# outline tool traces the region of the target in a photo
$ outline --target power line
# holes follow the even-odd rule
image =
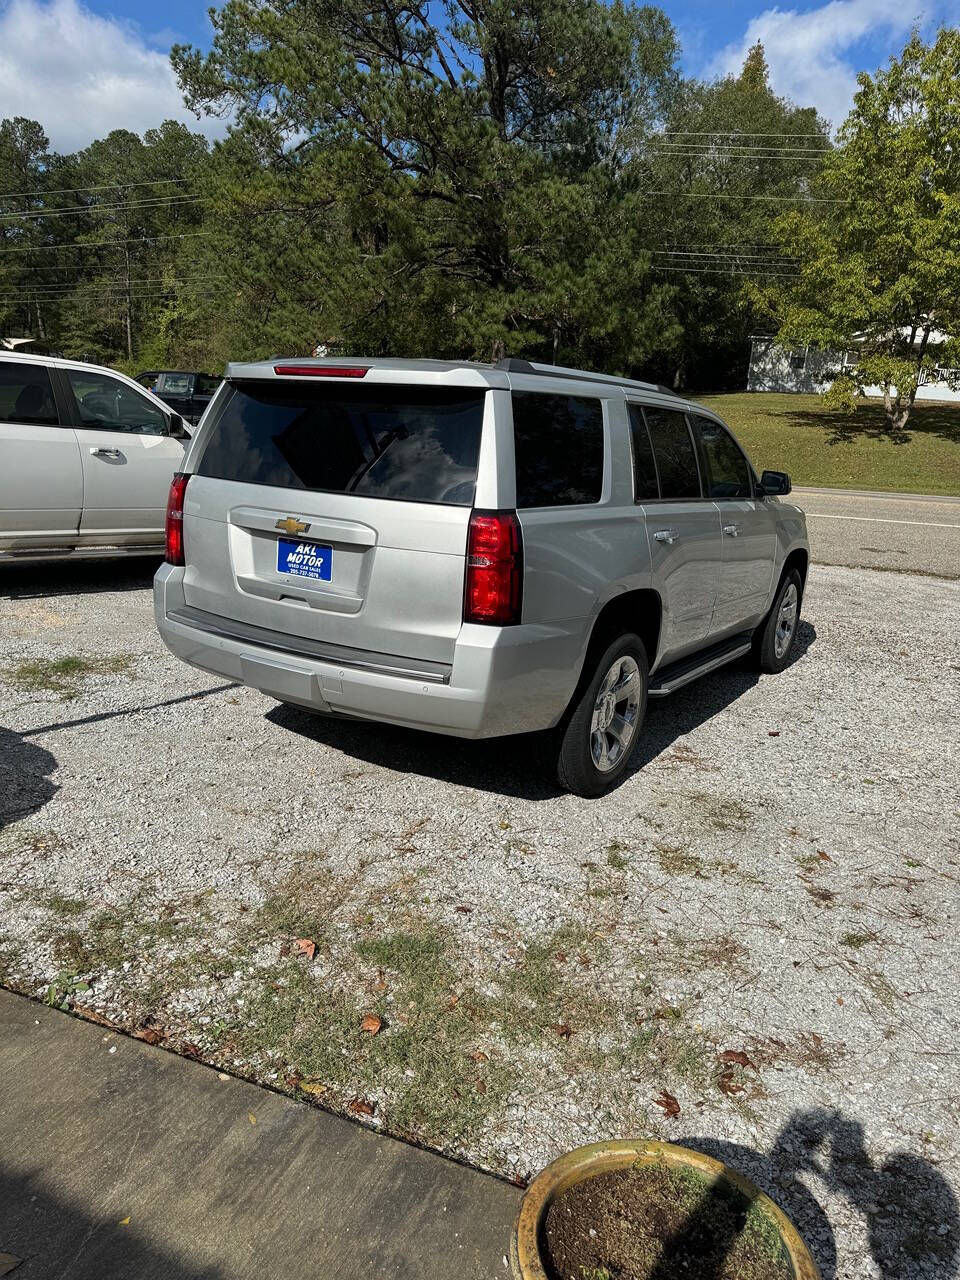
[[[753,269],[745,270],[735,270],[732,265],[730,268],[698,266],[670,266],[654,264],[652,269],[658,271],[680,272],[686,274],[719,274],[733,277],[748,276],[755,276],[789,278],[796,278],[802,273],[795,271],[788,272],[774,271],[765,271]]]
[[[781,265],[801,262],[799,258],[784,255],[774,257],[767,255],[730,252],[695,252],[669,251],[652,251],[653,257],[690,258],[697,260],[710,260],[717,259],[725,261],[741,261]]]
[[[754,161],[772,161],[791,162],[801,160],[814,160],[820,163],[819,158],[820,152],[802,151],[790,153],[785,152],[773,153],[752,153],[744,151],[729,151],[721,149],[685,150],[660,144],[651,148],[652,153],[664,157],[712,159]]]
[[[129,188],[161,185],[170,183],[183,184],[192,180],[187,178],[171,178],[136,182],[121,182],[82,187],[54,189],[41,189],[28,192],[13,193],[9,192],[0,192],[0,201],[8,199],[43,198],[55,194],[68,194],[91,191],[106,190],[117,188]]]
[[[706,137],[760,138],[786,138],[790,139],[809,138],[816,138],[823,141],[825,136],[821,133],[771,133],[749,132],[737,130],[726,131],[720,130],[698,131],[688,131],[672,129],[663,131],[663,136]]]
[[[47,295],[48,299],[52,297],[66,297],[92,290],[123,293],[147,285],[158,285],[167,290],[178,286],[214,280],[225,280],[229,278],[220,274],[177,278],[169,281],[162,277],[150,277],[131,280],[128,285],[126,281],[116,279],[96,282],[69,284],[39,285],[33,288],[21,285],[0,295],[8,298],[17,297],[30,299],[39,294]]]
[[[12,213],[0,214],[0,218],[21,220],[27,218],[39,218],[53,216],[70,216],[88,213],[96,213],[117,210],[141,210],[153,208],[172,208],[187,204],[202,202],[211,202],[211,198],[199,196],[177,196],[172,197],[114,204],[96,204],[46,210],[25,211],[21,213]]]
[[[125,294],[104,293],[95,297],[87,293],[77,300],[86,304],[98,301],[121,303],[128,301],[144,301],[169,297],[170,290],[156,290],[137,293]],[[50,304],[66,300],[61,297],[48,297],[10,298],[0,295],[0,303],[13,307],[32,305],[36,303]],[[219,296],[235,292],[230,288],[190,290],[190,298]]]
[[[194,232],[190,233],[165,234],[120,240],[93,242],[61,242],[49,245],[23,246],[0,248],[0,253],[21,253],[44,252],[55,249],[97,249],[128,245],[143,245],[165,240],[181,240],[187,238],[212,238],[213,233]]]
[[[646,191],[641,193],[644,197],[651,196],[674,198],[700,198],[723,199],[767,200],[800,203],[851,203],[849,199],[837,198],[741,194],[731,193]]]

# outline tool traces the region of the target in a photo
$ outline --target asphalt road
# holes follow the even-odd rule
[[[896,570],[953,578],[960,578],[960,498],[818,489],[794,489],[793,498],[807,513],[812,559],[823,564]]]

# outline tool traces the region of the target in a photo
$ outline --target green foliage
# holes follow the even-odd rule
[[[813,191],[823,203],[782,215],[775,231],[781,248],[797,260],[799,279],[788,287],[756,291],[779,323],[779,340],[788,345],[810,344],[839,351],[854,349],[858,359],[845,373],[860,392],[870,385],[882,389],[889,433],[902,433],[910,417],[921,376],[926,369],[960,364],[960,347],[953,335],[960,333],[960,95],[960,31],[946,28],[928,45],[915,32],[900,55],[874,76],[861,73],[853,110],[839,133],[839,146],[826,158]],[[842,382],[834,398],[849,399],[847,382]]]

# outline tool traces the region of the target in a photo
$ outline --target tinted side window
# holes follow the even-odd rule
[[[214,376],[201,374],[197,376],[194,395],[212,396],[216,391],[220,383],[221,379]]]
[[[68,369],[66,374],[75,398],[79,415],[79,423],[83,427],[159,436],[167,434],[167,420],[162,411],[127,384],[102,373]]]
[[[718,423],[704,418],[694,417],[693,424],[701,442],[706,461],[708,496],[715,499],[732,498],[751,498],[752,486],[748,464],[742,452],[727,431]]]
[[[639,502],[659,498],[659,486],[652,446],[644,419],[642,408],[636,405],[628,405],[633,451],[635,500]]]
[[[516,463],[517,505],[522,508],[598,503],[601,496],[603,472],[603,421],[601,400],[591,398],[517,391],[512,394]]]
[[[701,494],[698,467],[693,442],[684,413],[645,405],[643,410],[655,454],[660,483],[661,497],[665,499],[682,499],[699,498]]]
[[[45,366],[27,364],[16,361],[0,362],[0,420],[12,423],[58,426],[58,416],[49,373]]]
[[[186,373],[163,373],[159,379],[158,386],[163,395],[181,396],[185,397],[191,395],[193,388],[193,375]]]
[[[235,382],[207,437],[196,473],[214,478],[293,489],[345,493],[411,501],[470,506],[474,497],[483,416],[484,392],[465,388],[375,384],[357,386],[277,379]]]

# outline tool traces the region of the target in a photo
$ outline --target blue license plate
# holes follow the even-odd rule
[[[332,574],[332,547],[328,545],[311,543],[294,540],[280,539],[278,543],[277,556],[277,570],[281,574],[318,581],[330,581]]]

